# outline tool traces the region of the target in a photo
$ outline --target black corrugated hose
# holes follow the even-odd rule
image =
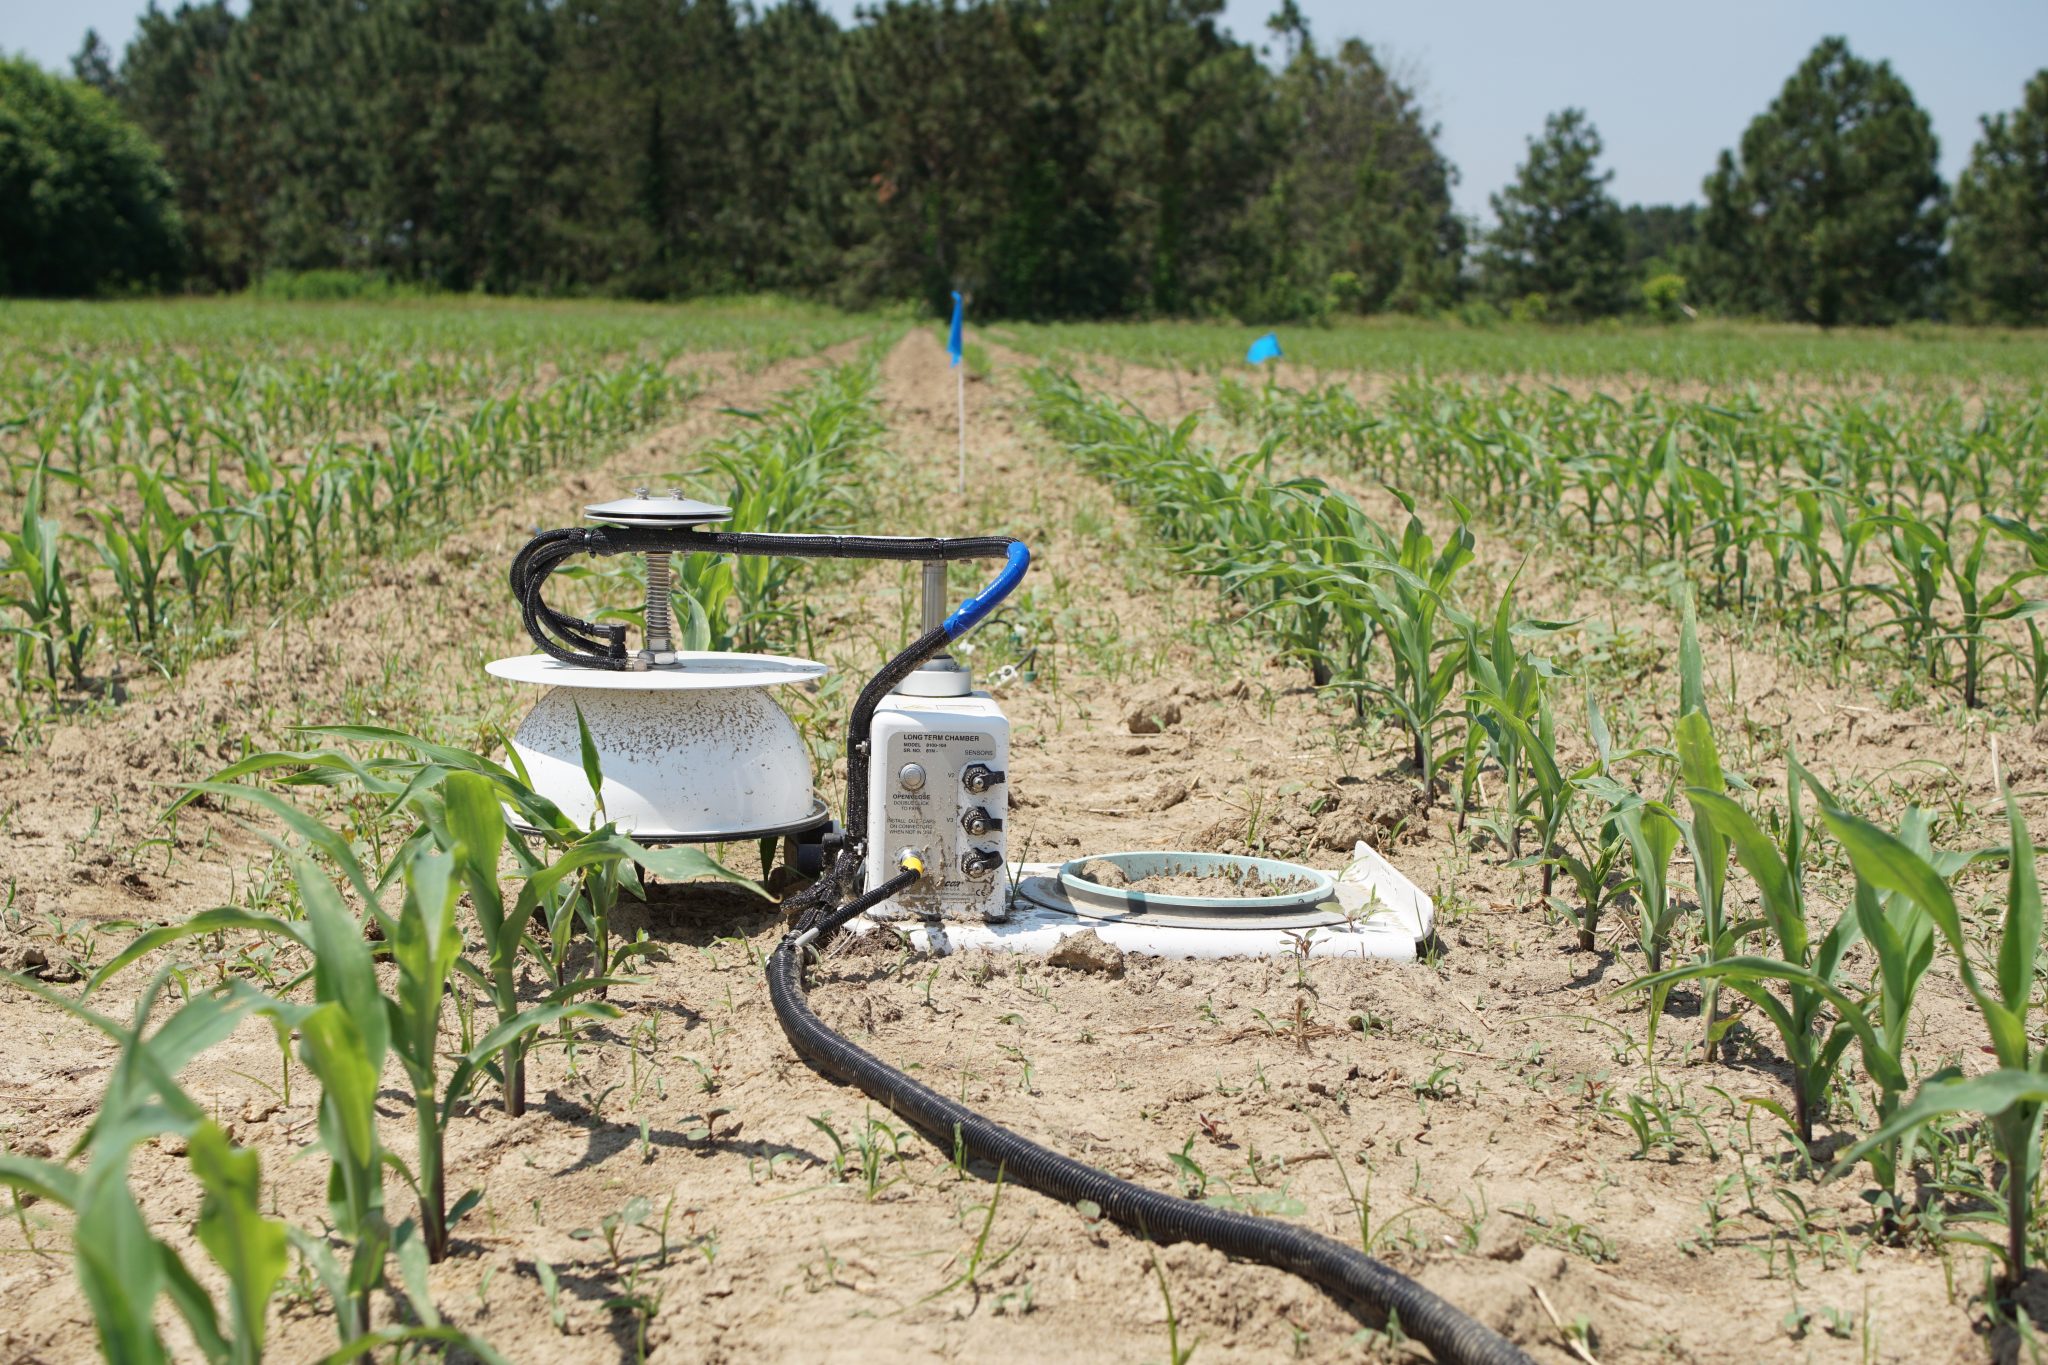
[[[856,1086],[926,1135],[941,1151],[955,1150],[1005,1171],[1005,1179],[1067,1203],[1090,1200],[1114,1221],[1157,1243],[1193,1241],[1298,1275],[1382,1323],[1394,1318],[1405,1336],[1424,1345],[1442,1365],[1532,1365],[1530,1357],[1506,1339],[1376,1258],[1288,1221],[1231,1212],[1126,1181],[1038,1145],[938,1093],[867,1052],[824,1024],[807,1003],[800,935],[793,931],[778,946],[767,963],[771,1000],[782,1026],[800,1056],[835,1080]],[[879,903],[916,876],[907,873],[820,919],[818,939],[869,906]]]
[[[624,649],[625,627],[585,621],[554,611],[541,594],[548,575],[573,555],[663,552],[682,554],[703,553],[806,558],[839,558],[912,562],[1001,557],[1012,542],[1008,537],[916,537],[737,532],[699,526],[658,528],[597,526],[551,530],[539,534],[516,555],[509,574],[512,595],[520,604],[524,627],[542,650],[560,662],[617,672],[631,666]]]

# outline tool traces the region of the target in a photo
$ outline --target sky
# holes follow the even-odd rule
[[[2026,78],[2048,63],[2048,0],[1721,0],[1711,7],[1660,0],[1495,0],[1367,5],[1336,0],[1299,0],[1319,44],[1332,48],[1346,37],[1363,37],[1420,96],[1461,179],[1453,194],[1461,211],[1489,220],[1488,197],[1509,182],[1546,114],[1573,104],[1585,109],[1603,137],[1613,194],[1624,203],[1697,202],[1701,181],[1821,37],[1841,33],[1865,59],[1889,59],[1933,118],[1946,178],[1954,180],[1977,137],[1979,115],[2017,107]],[[52,69],[64,70],[90,25],[118,51],[132,34],[143,0],[0,0],[0,51],[22,51]],[[1274,0],[1226,0],[1225,23],[1242,39],[1264,43]],[[851,19],[856,0],[823,0],[841,19]]]

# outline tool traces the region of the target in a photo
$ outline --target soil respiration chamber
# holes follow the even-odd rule
[[[1513,1344],[1371,1256],[1293,1223],[1210,1206],[1123,1180],[1021,1137],[872,1055],[826,1025],[808,1005],[804,968],[836,930],[856,920],[915,919],[911,941],[936,952],[975,943],[1041,952],[1085,926],[1112,942],[1191,957],[1274,950],[1268,943],[1218,930],[1203,900],[1117,891],[1080,875],[1085,861],[1023,869],[1013,898],[1007,854],[1009,726],[998,705],[947,652],[1019,585],[1031,560],[1025,545],[1008,537],[929,538],[738,532],[720,529],[731,509],[640,489],[633,497],[586,507],[589,526],[540,533],[515,558],[509,578],[527,630],[542,653],[490,663],[492,675],[548,688],[511,740],[535,791],[586,827],[603,817],[643,844],[780,840],[786,863],[817,879],[783,902],[792,924],[766,962],[771,1003],[796,1052],[832,1079],[859,1087],[957,1159],[978,1161],[1051,1198],[1081,1203],[1154,1242],[1194,1241],[1284,1269],[1318,1285],[1375,1322],[1397,1318],[1405,1334],[1451,1365],[1530,1365]],[[842,827],[813,792],[808,753],[773,690],[823,676],[822,664],[780,656],[676,649],[671,575],[676,557],[696,553],[919,562],[923,567],[923,631],[864,684],[849,715],[847,809]],[[546,605],[547,577],[573,556],[645,555],[646,597],[640,649],[628,650],[625,626],[575,619]],[[1258,909],[1278,913],[1285,943],[1354,938],[1335,951],[1376,956],[1412,955],[1415,933],[1403,926],[1376,952],[1352,910],[1326,902],[1333,878],[1280,864],[1312,879],[1308,893]],[[1417,890],[1375,857],[1346,870],[1354,906]],[[947,564],[995,558],[1003,565],[983,590],[946,612]],[[1215,855],[1109,854],[1102,859],[1134,872],[1169,858],[1254,863]],[[585,730],[601,762],[601,813],[582,762]]]
[[[1009,726],[998,705],[945,650],[982,620],[1022,579],[1030,558],[1022,543],[1002,537],[946,538],[739,533],[718,529],[731,509],[641,489],[634,496],[586,507],[587,527],[539,534],[515,559],[510,579],[528,631],[543,652],[490,663],[493,676],[548,688],[511,739],[535,789],[585,828],[597,821],[599,804],[581,764],[585,727],[601,762],[603,817],[642,844],[782,841],[784,861],[798,872],[846,887],[887,884],[915,861],[919,874],[869,910],[876,916],[1001,921],[1008,911],[1006,823]],[[675,559],[692,553],[913,561],[923,565],[923,631],[861,693],[849,742],[849,820],[842,828],[813,791],[809,753],[774,691],[822,677],[824,664],[776,655],[677,649],[673,590]],[[628,649],[625,626],[581,620],[550,609],[541,592],[549,574],[573,555],[644,555],[646,590],[640,648]],[[996,580],[949,615],[946,596],[949,560],[1001,558]]]
[[[500,678],[548,687],[511,740],[537,791],[586,828],[600,813],[581,761],[586,727],[601,763],[603,816],[642,844],[763,841],[765,874],[776,842],[794,871],[821,880],[816,899],[904,882],[863,905],[863,926],[898,919],[917,948],[941,953],[978,945],[1044,955],[1084,927],[1118,948],[1177,957],[1305,955],[1412,959],[1434,916],[1430,898],[1363,844],[1342,878],[1274,860],[1207,853],[1113,852],[1060,864],[1008,865],[1009,725],[998,704],[946,650],[988,615],[1022,579],[1030,558],[1023,544],[1004,537],[937,538],[740,533],[717,529],[730,509],[641,489],[634,496],[587,507],[588,527],[541,533],[516,557],[510,578],[526,627],[543,652],[487,665]],[[922,566],[922,633],[863,689],[850,724],[848,818],[842,828],[814,792],[807,748],[772,693],[822,677],[825,665],[785,656],[675,648],[674,561],[691,553],[918,561]],[[549,608],[541,592],[548,575],[570,556],[644,555],[646,592],[640,648],[628,649],[626,626],[577,620]],[[1277,894],[1204,896],[1127,890],[1123,884],[1173,872],[1218,875],[1283,888]],[[1004,565],[985,590],[948,613],[948,561],[996,558]],[[1104,866],[1118,873],[1116,886],[1099,880]]]

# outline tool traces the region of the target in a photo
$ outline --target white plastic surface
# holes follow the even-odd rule
[[[804,682],[824,676],[828,665],[800,658],[736,652],[690,651],[677,653],[677,663],[637,671],[592,668],[564,663],[544,653],[500,659],[485,665],[489,674],[510,681],[581,690],[654,691],[764,687]]]
[[[1010,919],[996,922],[890,923],[886,927],[906,934],[915,949],[941,955],[975,947],[1047,956],[1067,935],[1093,930],[1104,941],[1124,951],[1181,959],[1296,956],[1415,961],[1419,945],[1433,930],[1433,902],[1428,895],[1362,841],[1337,882],[1337,901],[1352,917],[1348,923],[1306,930],[1167,926],[1083,919],[1019,901]],[[1013,877],[1056,874],[1057,863],[1016,864]],[[864,932],[883,926],[856,919],[851,926]]]

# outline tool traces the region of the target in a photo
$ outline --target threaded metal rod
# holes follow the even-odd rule
[[[673,653],[671,614],[671,554],[665,551],[652,551],[646,555],[646,600],[644,616],[644,650],[651,654]]]

